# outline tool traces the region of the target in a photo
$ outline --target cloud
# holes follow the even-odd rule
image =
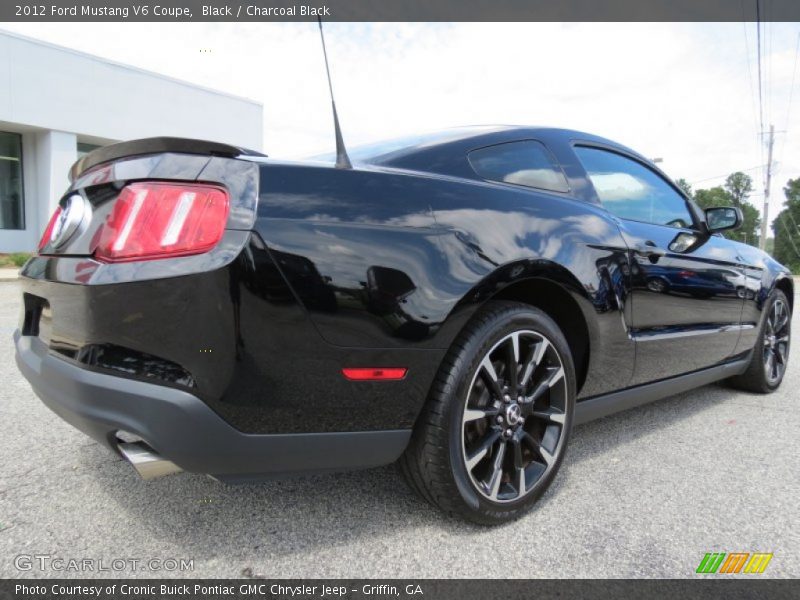
[[[595,173],[591,175],[591,180],[599,196],[603,202],[627,201],[644,198],[652,192],[652,188],[644,181],[634,176],[627,173]]]
[[[754,24],[582,23],[468,23],[446,24],[404,23],[326,23],[326,36],[338,107],[346,141],[351,145],[460,125],[501,123],[560,126],[583,130],[617,140],[651,157],[661,157],[667,173],[708,187],[721,183],[729,172],[747,169],[760,190],[765,152],[758,140]],[[274,157],[300,157],[332,150],[333,138],[329,99],[316,23],[213,24],[209,23],[6,23],[6,29],[261,101],[265,112],[264,149]],[[766,24],[764,34],[769,40],[764,61],[767,85],[765,124],[773,122],[780,133],[774,149],[779,166],[773,189],[778,191],[787,178],[800,176],[800,109],[795,108],[786,122],[799,24]]]

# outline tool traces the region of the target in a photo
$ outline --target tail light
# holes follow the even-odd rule
[[[48,223],[39,242],[38,249],[40,253],[51,241],[53,230],[61,215],[62,210],[60,206],[55,210]]]
[[[212,249],[222,238],[229,211],[229,198],[225,189],[216,186],[200,184],[179,184],[155,182],[141,182],[127,185],[122,191],[101,231],[95,254],[96,259],[108,262],[119,262],[154,259],[199,254]]]

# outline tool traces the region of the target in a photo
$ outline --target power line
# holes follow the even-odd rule
[[[761,39],[761,23],[760,0],[756,0],[756,10],[757,50],[758,83],[759,113],[759,132],[763,135],[764,130],[763,107],[762,80],[762,62]]]
[[[752,69],[751,53],[749,49],[749,39],[747,31],[747,19],[745,13],[744,0],[740,0],[740,4],[742,11],[742,29],[744,37],[745,47],[745,55],[747,63],[748,85],[748,90],[750,98],[750,102],[753,118],[755,122],[755,126],[756,138],[759,139],[759,135],[760,127],[756,108],[755,97],[752,88],[754,83]]]
[[[700,183],[711,180],[729,176],[731,173],[727,173],[702,179],[691,181],[689,185],[694,185]],[[733,172],[747,172],[755,170],[764,168],[765,165],[758,165],[745,169],[739,169]]]
[[[799,234],[800,232],[800,228],[795,221],[791,212],[790,207],[786,207],[785,212],[787,213],[791,220],[794,226],[798,231]]]
[[[800,55],[800,32],[798,32],[797,41],[795,49],[795,53],[789,95],[789,99],[786,113],[785,132],[788,132],[792,107],[793,93],[794,91],[798,60],[798,55]],[[779,154],[782,158],[788,136],[789,135],[785,135],[782,140]],[[780,164],[777,170],[775,171],[780,171]]]
[[[790,243],[796,255],[800,258],[800,251],[797,247],[792,237],[792,235],[783,219],[777,219],[784,227],[784,229],[788,237]]]
[[[785,127],[788,131],[789,125],[789,121],[791,113],[793,95],[795,83],[795,79],[797,70],[798,56],[800,53],[800,32],[798,32],[797,41],[795,50],[795,54],[793,66],[791,83],[790,87],[789,100],[787,109],[786,120],[786,125]]]

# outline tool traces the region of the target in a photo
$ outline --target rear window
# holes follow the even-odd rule
[[[482,178],[493,181],[558,192],[567,192],[569,188],[565,175],[543,144],[534,140],[516,141],[483,148],[470,152],[468,158],[473,169]]]

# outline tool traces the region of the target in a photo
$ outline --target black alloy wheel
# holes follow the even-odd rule
[[[779,384],[785,373],[788,357],[790,338],[790,328],[791,314],[787,304],[783,298],[776,298],[766,319],[766,329],[763,339],[763,361],[766,380],[771,385]]]
[[[769,393],[774,391],[781,385],[787,369],[790,348],[792,315],[791,306],[785,293],[779,289],[775,289],[764,304],[763,321],[748,368],[740,375],[733,377],[729,380],[733,386],[746,391],[761,393]]]
[[[554,464],[562,442],[566,416],[567,385],[562,361],[554,345],[541,333],[529,330],[511,332],[494,345],[485,355],[472,379],[463,414],[462,459],[473,483],[484,497],[495,502],[508,502],[524,497]]]
[[[525,514],[550,485],[563,460],[571,428],[575,402],[576,377],[572,354],[563,333],[549,315],[536,308],[518,302],[492,301],[465,326],[444,359],[425,407],[415,427],[410,444],[399,464],[411,487],[429,502],[447,512],[480,524],[502,524]]]

